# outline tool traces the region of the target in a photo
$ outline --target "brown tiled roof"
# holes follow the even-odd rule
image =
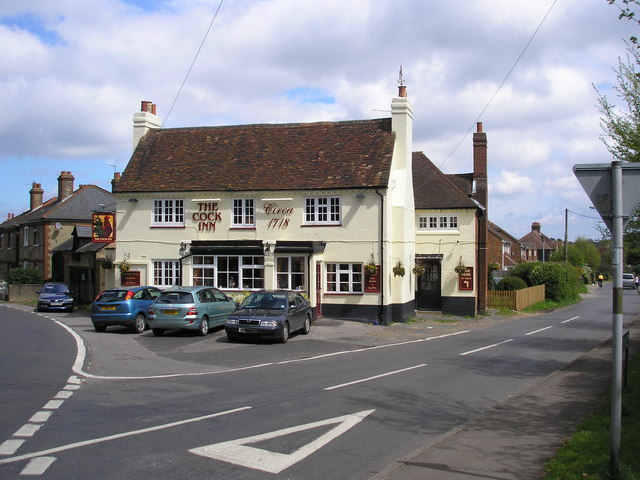
[[[391,131],[391,118],[373,120],[311,123],[305,124],[270,124],[162,129],[151,129],[140,141],[118,183],[113,192],[227,191],[333,189],[387,186],[395,136]]]
[[[451,179],[450,176],[444,174],[421,152],[413,152],[412,156],[413,160],[413,181],[415,209],[422,209],[479,208]]]

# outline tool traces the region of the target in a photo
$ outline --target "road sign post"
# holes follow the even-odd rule
[[[623,299],[622,276],[624,267],[623,230],[640,202],[640,164],[624,164],[619,161],[614,161],[609,164],[583,164],[574,166],[573,171],[612,234],[613,242],[613,260],[612,349],[611,417],[610,470],[611,478],[615,480],[619,479],[620,467],[619,459],[620,449],[621,427],[622,354],[623,345]]]

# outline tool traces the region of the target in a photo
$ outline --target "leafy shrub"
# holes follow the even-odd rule
[[[42,272],[37,269],[13,268],[8,271],[8,278],[9,284],[17,285],[22,284],[38,284],[42,283]]]
[[[525,281],[519,277],[513,276],[508,276],[499,281],[496,287],[497,290],[510,291],[523,289],[528,287]]]
[[[567,263],[551,262],[541,263],[537,262],[531,269],[529,273],[529,278],[533,285],[545,284],[545,297],[550,300],[558,301],[575,297],[580,291],[580,276],[578,271],[571,265]]]
[[[539,284],[537,283],[533,283],[533,280],[531,278],[531,271],[542,263],[538,262],[523,262],[518,265],[510,271],[510,276],[515,276],[520,278],[526,282],[528,288]]]

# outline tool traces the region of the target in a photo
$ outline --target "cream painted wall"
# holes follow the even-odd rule
[[[443,254],[441,267],[442,283],[441,281],[442,296],[449,296],[472,297],[476,295],[477,278],[474,279],[474,291],[459,291],[458,286],[458,275],[454,270],[461,258],[464,265],[474,267],[474,275],[477,276],[476,253],[476,221],[475,210],[442,210],[417,210],[415,215],[416,229],[416,255],[423,254]],[[445,215],[449,216],[456,215],[458,219],[458,230],[421,230],[417,228],[419,216],[430,216]]]
[[[115,261],[116,267],[126,258],[132,269],[141,271],[141,284],[153,284],[153,260],[178,260],[180,242],[188,244],[192,241],[257,240],[273,244],[277,241],[316,241],[327,242],[324,253],[313,256],[307,276],[311,299],[315,305],[315,261],[332,262],[367,263],[373,253],[376,263],[380,263],[379,252],[380,196],[373,190],[354,191],[320,191],[311,193],[301,191],[234,193],[206,192],[177,192],[171,195],[137,194],[117,194],[119,207],[116,220],[117,236]],[[316,197],[333,196],[340,197],[342,225],[338,226],[303,226],[305,199],[310,196]],[[162,199],[183,199],[185,208],[185,227],[151,227],[152,221],[153,200]],[[231,229],[233,198],[253,198],[255,203],[256,229]],[[331,302],[349,304],[358,303],[374,305],[379,302],[379,293],[366,293],[362,295],[331,295]],[[216,209],[210,217],[215,220],[215,230],[203,230],[197,219],[205,209],[202,203],[213,204],[206,213]],[[272,253],[265,256],[265,288],[272,288],[274,283],[274,258]],[[191,259],[184,259],[184,285],[191,284]],[[114,268],[115,284],[120,285],[120,268]],[[355,193],[365,193],[364,198],[357,198]],[[286,211],[271,212],[275,208],[282,208]],[[129,202],[128,198],[136,198],[138,202]]]

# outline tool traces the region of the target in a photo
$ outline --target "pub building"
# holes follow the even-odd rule
[[[114,270],[114,285],[147,284],[164,288],[175,285],[212,285],[237,299],[247,292],[263,289],[298,290],[307,296],[320,316],[380,323],[402,322],[421,309],[471,316],[482,310],[485,269],[476,267],[482,255],[481,232],[486,214],[486,140],[483,164],[474,160],[474,174],[444,175],[423,154],[412,152],[412,109],[403,84],[397,97],[391,100],[391,118],[329,122],[173,128],[162,128],[154,103],[143,101],[141,111],[134,114],[133,154],[124,172],[113,180],[113,192],[117,199],[117,236],[115,265],[127,267]]]

